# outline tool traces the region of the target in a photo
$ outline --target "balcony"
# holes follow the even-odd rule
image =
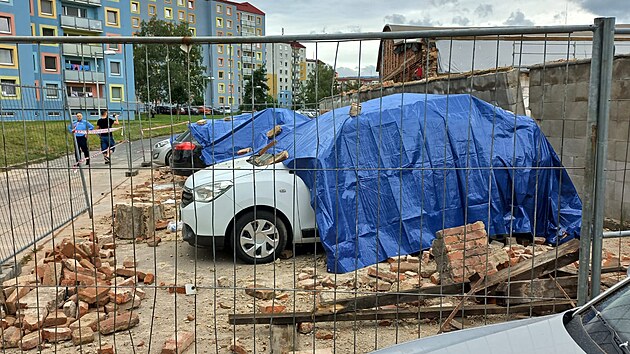
[[[61,27],[63,28],[94,32],[103,32],[103,24],[101,20],[90,19],[65,15],[61,15]]]
[[[99,45],[79,44],[67,43],[63,43],[63,56],[73,56],[89,58],[103,58],[103,48]]]
[[[71,70],[65,70],[65,82],[77,82],[81,83],[85,82],[90,83],[97,83],[95,82],[104,83],[105,79],[104,73],[100,72]]]
[[[62,2],[79,5],[90,6],[101,6],[101,0],[61,0]]]
[[[70,108],[77,109],[93,109],[101,107],[106,107],[106,98],[86,97],[67,97],[67,103]]]
[[[243,62],[250,63],[253,61],[253,57],[247,56],[243,56],[242,59]]]
[[[252,75],[253,72],[251,68],[243,68],[243,75]]]

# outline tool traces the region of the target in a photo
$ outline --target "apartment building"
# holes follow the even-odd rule
[[[270,89],[269,94],[276,99],[280,107],[291,107],[293,104],[293,96],[301,90],[302,86],[306,84],[307,76],[307,70],[306,47],[298,42],[292,42],[288,43],[276,43],[268,45],[266,62],[267,72],[267,82]]]
[[[252,74],[254,70],[261,67],[264,63],[264,54],[267,46],[258,44],[220,45],[212,46],[209,55],[209,69],[212,87],[207,98],[208,102],[213,102],[213,106],[230,106],[235,109],[242,104],[243,94],[243,84]],[[240,3],[224,0],[212,0],[211,32],[207,35],[218,36],[265,36],[265,13],[253,5],[247,2]]]
[[[104,46],[71,44],[56,45],[2,44],[0,48],[0,116],[5,119],[64,119],[64,108],[69,108],[73,114],[81,112],[88,117],[97,115],[99,109],[106,108],[113,112],[125,113],[133,119],[137,104],[135,94],[132,45],[109,44]],[[0,0],[0,35],[67,36],[130,36],[139,30],[142,22],[154,18],[177,22],[187,22],[193,36],[234,36],[247,35],[262,36],[265,32],[265,13],[249,3],[240,3],[218,0]],[[235,108],[242,102],[242,87],[245,75],[251,75],[252,69],[262,66],[265,50],[263,45],[238,46],[214,45],[204,47],[204,64],[208,69],[206,100],[216,106],[229,105]]]
[[[135,104],[132,51],[131,46],[115,45],[100,46],[94,45],[66,44],[61,45],[53,44],[2,44],[0,48],[1,115],[6,119],[63,119],[65,106],[74,113],[81,112],[88,116],[96,116],[99,108],[106,108],[115,112],[129,112],[133,119]],[[114,2],[110,0],[0,0],[0,35],[65,36],[119,36],[131,34],[130,1]]]

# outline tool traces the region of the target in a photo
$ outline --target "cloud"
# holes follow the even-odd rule
[[[573,0],[573,2],[579,5],[584,9],[593,13],[599,16],[606,16],[617,17],[617,22],[626,21],[630,20],[630,15],[628,11],[628,2],[625,0]]]
[[[507,20],[503,23],[504,25],[513,26],[533,26],[534,22],[526,18],[523,12],[522,13],[520,9],[517,9],[516,12],[512,12]]]
[[[483,17],[487,17],[493,14],[493,6],[490,4],[481,4],[479,5],[478,5],[474,12],[476,16]]]
[[[430,0],[431,5],[437,7],[438,7],[446,5],[451,5],[455,6],[458,5],[459,1],[457,0]]]
[[[453,23],[460,26],[468,26],[471,22],[469,18],[460,16],[454,16],[452,20]]]
[[[433,27],[441,26],[443,24],[439,21],[437,21],[432,18],[428,16],[418,19],[407,19],[404,15],[398,14],[391,14],[393,15],[388,15],[384,17],[385,23],[391,24],[412,25],[416,26]]]
[[[353,68],[343,67],[337,67],[336,70],[340,77],[357,77],[359,73],[357,69],[358,67]],[[367,65],[369,66],[362,67],[360,73],[361,77],[378,76],[375,65]]]
[[[398,14],[391,14],[393,15],[388,15],[384,17],[384,22],[390,24],[405,24],[406,22],[406,18],[404,15]]]

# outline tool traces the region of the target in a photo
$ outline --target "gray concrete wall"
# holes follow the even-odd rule
[[[494,103],[503,108],[521,114],[525,114],[525,106],[523,102],[523,94],[519,80],[519,71],[515,69],[497,71],[491,71],[481,74],[477,73],[473,76],[469,74],[459,74],[429,79],[428,82],[423,80],[404,84],[396,84],[392,86],[345,95],[337,96],[320,100],[320,109],[328,110],[345,106],[357,101],[362,102],[375,98],[403,92],[408,93],[451,94],[470,93],[474,96],[488,102]]]
[[[580,194],[582,194],[584,183],[586,136],[587,131],[586,122],[588,111],[590,60],[542,64],[530,68],[529,107],[532,114],[562,160]],[[606,196],[605,213],[607,217],[618,220],[630,221],[630,164],[628,159],[630,115],[630,56],[619,56],[614,59],[609,128],[608,155],[606,181]]]

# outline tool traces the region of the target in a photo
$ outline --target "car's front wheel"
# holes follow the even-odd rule
[[[286,246],[287,240],[287,227],[277,214],[264,210],[257,210],[248,212],[241,216],[235,223],[235,228],[234,239],[232,243],[237,256],[246,263],[267,263],[271,262],[277,258]]]

